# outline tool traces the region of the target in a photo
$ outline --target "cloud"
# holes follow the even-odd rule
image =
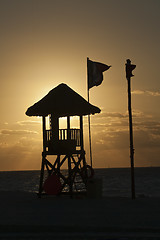
[[[123,151],[129,149],[129,132],[128,113],[121,113],[116,112],[112,113],[103,113],[103,123],[101,123],[100,117],[94,120],[91,126],[92,132],[93,142],[94,148],[97,152],[101,151],[112,150],[118,151],[116,150]],[[133,126],[134,144],[138,150],[151,148],[154,151],[159,152],[160,140],[160,121],[153,120],[152,116],[149,116],[138,110],[133,110]],[[145,156],[140,156],[143,158]]]
[[[38,122],[32,121],[22,121],[17,123],[11,124],[6,125],[8,126],[1,126],[0,133],[0,170],[13,170],[34,169],[39,169],[41,160],[42,144],[42,140],[41,135],[39,131],[40,126]]]
[[[114,112],[103,112],[99,115],[95,115],[98,116],[101,118],[126,118],[127,116],[127,114],[126,113],[122,114],[124,113]]]
[[[33,134],[37,134],[39,133],[35,131],[25,130],[16,130],[6,129],[2,129],[0,132],[0,134],[7,135],[18,135]]]
[[[36,121],[29,120],[25,121],[18,121],[17,124],[21,126],[33,126],[41,124],[41,121]]]
[[[145,91],[139,90],[136,90],[132,91],[132,94],[137,95],[141,95],[145,94]]]
[[[39,169],[40,167],[41,159],[42,143],[32,138],[28,138],[24,137],[22,138],[16,142],[12,142],[11,144],[7,143],[0,143],[0,170],[14,170],[33,169]]]
[[[100,120],[101,122],[105,120],[109,121],[113,120],[111,121],[117,121],[119,119],[121,121],[123,121],[123,119],[128,121],[128,111],[124,112],[126,113],[114,112],[105,112],[105,111],[101,113],[97,115],[96,115],[92,118],[93,120],[93,122],[98,120],[98,121]],[[145,114],[141,111],[137,109],[133,109],[132,112],[133,117],[136,118],[143,117],[144,115]]]
[[[112,166],[110,167],[123,166],[128,166],[129,162],[129,133],[128,112],[105,112],[105,111],[100,114],[91,118],[91,126],[92,142],[93,158],[97,167]],[[18,125],[6,126],[1,127],[0,136],[0,169],[26,169],[30,168],[35,169],[40,169],[42,145],[42,138],[41,134],[37,134],[40,125],[33,121],[26,121],[28,122],[23,122]],[[133,110],[133,130],[135,153],[137,161],[137,166],[142,166],[149,163],[149,158],[152,163],[150,165],[158,164],[157,163],[160,153],[160,121],[158,121],[138,110]],[[89,153],[88,142],[88,126],[86,123],[84,131],[86,157]],[[87,117],[84,121],[87,122]],[[154,156],[155,160],[151,157]],[[3,159],[6,159],[4,163]]]
[[[133,109],[132,112],[133,118],[143,118],[144,117],[144,113],[141,111],[137,109]],[[128,118],[128,114],[127,112],[127,116]],[[145,117],[146,117],[146,116],[145,115]],[[148,117],[148,116],[147,115],[147,117]]]
[[[151,91],[145,90],[147,91],[141,90],[135,90],[131,92],[133,93],[131,94],[137,95],[141,95],[154,96],[155,97],[160,96],[160,91]]]
[[[147,94],[153,96],[160,96],[160,91],[146,91]]]
[[[107,166],[114,167],[118,167],[129,166],[130,162],[130,150],[129,131],[129,127],[127,126],[123,128],[118,126],[114,127],[112,122],[110,128],[99,128],[98,131],[96,132],[97,129],[94,128],[94,133],[92,130],[92,144],[93,160],[94,164],[98,167],[99,165],[109,167]],[[159,157],[160,153],[160,133],[159,122],[153,121],[144,121],[141,118],[141,122],[134,124],[133,129],[133,135],[134,139],[133,139],[135,151],[135,166],[156,166],[160,165],[160,161]],[[90,149],[85,149],[88,151]]]
[[[155,134],[156,135],[160,135],[160,123],[159,121],[147,120],[143,120],[141,119],[140,121],[136,121],[134,124],[134,129],[138,131],[142,130],[145,131],[146,131],[153,135]]]
[[[91,120],[91,125],[92,131],[95,131],[100,133],[101,131],[106,132],[113,132],[128,131],[129,121],[129,119],[128,112],[123,113],[117,112],[103,112],[102,115],[100,113],[99,116],[94,116]],[[134,110],[132,111],[133,115],[133,119],[134,127],[137,123],[137,127],[141,125],[139,124],[144,120],[141,120],[145,118],[149,119],[150,117],[151,116],[146,116],[142,111],[138,110]],[[88,128],[88,121],[87,123],[86,121],[84,126]]]

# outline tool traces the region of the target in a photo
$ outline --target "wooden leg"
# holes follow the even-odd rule
[[[83,162],[83,166],[85,170],[84,175],[85,173],[85,185],[88,177],[87,175],[89,174],[87,174],[86,163],[85,155],[85,151],[84,151],[81,156]]]
[[[46,157],[42,156],[42,163],[41,168],[40,179],[39,192],[39,198],[41,197],[42,189],[43,191],[42,187],[43,183],[44,171],[44,164],[45,158]]]
[[[72,177],[71,174],[72,176],[71,162],[71,158],[72,157],[68,156],[68,179],[69,191],[71,198],[72,196],[72,185],[73,185],[72,181]]]
[[[58,159],[57,162],[57,172],[60,173],[60,155],[58,155],[57,158]]]

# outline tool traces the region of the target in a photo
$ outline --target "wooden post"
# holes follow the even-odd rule
[[[132,71],[135,67],[135,65],[131,65],[131,62],[128,58],[126,65],[126,76],[128,84],[128,105],[129,121],[129,125],[130,141],[130,152],[131,168],[131,185],[132,199],[135,199],[135,184],[134,167],[134,154],[133,137],[133,132],[132,117],[131,100],[131,83]]]
[[[87,176],[86,161],[84,148],[84,144],[83,131],[83,116],[80,116],[80,137],[81,151],[81,158],[83,161],[83,167],[85,167],[85,179],[82,180],[85,180],[85,185],[87,181]]]
[[[69,152],[68,157],[68,173],[69,187],[70,196],[72,197],[72,182],[71,169],[72,171],[71,162],[71,157]],[[70,140],[70,116],[67,116],[67,140]]]
[[[42,187],[43,185],[44,171],[44,166],[46,154],[46,140],[47,142],[46,135],[46,120],[44,115],[42,118],[43,134],[43,148],[42,157],[41,170],[40,177],[39,192],[39,197],[41,197],[42,189],[43,191]]]
[[[60,154],[58,154],[57,157],[57,170],[59,174],[60,172]]]
[[[45,157],[42,152],[42,159],[41,168],[40,179],[39,192],[39,197],[41,197],[41,194],[43,190],[43,186],[42,188],[43,184],[44,172],[44,167]]]
[[[91,126],[90,119],[90,115],[88,115],[88,119],[89,131],[89,146],[90,154],[90,158],[91,168],[93,164],[92,158],[92,154],[91,139],[91,129],[90,124]],[[88,82],[89,76],[89,69],[88,62],[89,58],[87,56],[87,89],[88,93],[87,91],[88,95],[88,103],[89,101],[89,86]]]
[[[86,166],[85,154],[84,149],[84,145],[83,130],[83,116],[80,116],[80,136],[81,146],[83,161],[83,166]]]
[[[59,118],[55,116],[52,114],[51,115],[51,127],[52,135],[54,142],[58,142],[59,138]]]
[[[84,146],[83,133],[83,116],[80,116],[80,140],[81,150],[84,150]]]
[[[42,128],[43,134],[43,152],[46,152],[46,144],[47,140],[46,131],[46,119],[44,115],[42,118],[42,124],[43,130]]]
[[[67,116],[67,140],[70,140],[71,139],[70,128],[70,116]]]

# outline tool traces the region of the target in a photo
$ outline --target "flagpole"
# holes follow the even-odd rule
[[[90,124],[91,126],[90,121],[90,115],[88,115],[88,119],[89,131],[89,146],[90,154],[90,158],[91,168],[93,164],[92,163],[92,154],[91,139],[91,129]],[[88,104],[89,102],[89,85],[88,85],[89,71],[88,62],[89,58],[87,56],[87,89],[88,93],[87,91],[88,95]]]

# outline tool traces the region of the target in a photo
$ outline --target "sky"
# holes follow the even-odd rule
[[[29,170],[40,169],[42,146],[42,129],[41,118],[25,116],[26,109],[39,100],[60,83],[65,83],[87,100],[87,57],[94,61],[98,61],[113,66],[104,73],[104,79],[101,85],[90,89],[90,102],[101,109],[101,113],[91,117],[92,148],[93,154],[93,166],[97,168],[120,167],[130,167],[128,114],[127,109],[127,82],[125,76],[125,63],[128,58],[137,66],[134,72],[134,76],[131,81],[132,89],[132,101],[135,159],[135,167],[141,167],[160,166],[160,85],[159,76],[160,50],[159,46],[160,38],[160,0],[80,0],[0,0],[0,104],[0,171],[19,170]],[[85,117],[84,126],[84,137],[87,160],[89,164],[88,151],[88,128],[87,121]],[[73,124],[77,120],[73,118]],[[64,120],[61,122],[63,128]]]

